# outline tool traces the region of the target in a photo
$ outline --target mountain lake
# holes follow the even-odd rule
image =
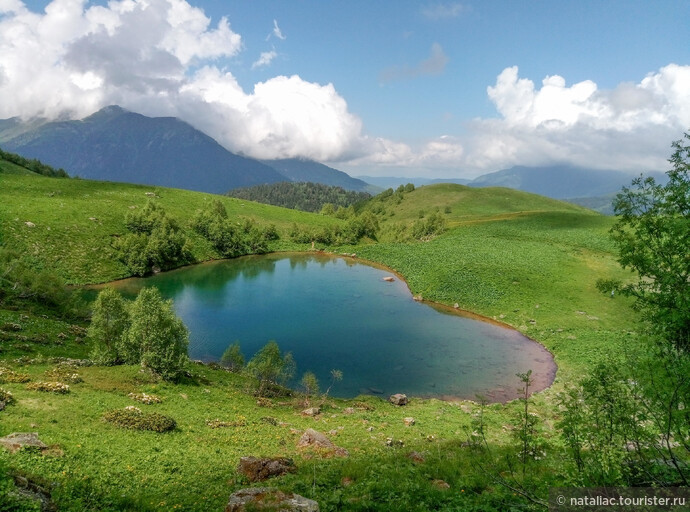
[[[189,357],[206,362],[217,361],[230,344],[238,341],[247,361],[270,340],[275,340],[283,352],[292,351],[298,369],[291,387],[296,387],[305,371],[315,372],[323,391],[330,383],[331,369],[342,370],[343,380],[332,385],[331,394],[340,397],[354,397],[358,395],[404,393],[409,396],[448,399],[476,399],[479,394],[491,402],[504,401],[517,397],[521,383],[516,374],[532,370],[532,391],[543,390],[554,381],[556,366],[551,355],[544,347],[513,329],[446,307],[416,301],[404,281],[390,271],[352,258],[310,253],[276,253],[199,264],[143,278],[130,278],[109,284],[131,299],[142,287],[156,286],[165,298],[173,299],[176,311],[190,330]]]

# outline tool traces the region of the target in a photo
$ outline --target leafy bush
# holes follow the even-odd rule
[[[443,233],[446,228],[446,220],[440,213],[435,212],[425,219],[421,219],[414,222],[412,226],[412,238],[419,240],[428,240]]]
[[[176,422],[173,418],[157,413],[143,413],[140,409],[130,406],[123,409],[117,409],[106,412],[103,416],[104,420],[117,426],[123,428],[152,431],[161,433],[170,431],[176,429]]]
[[[118,257],[130,270],[133,274],[141,276],[148,274],[157,268],[162,270],[175,267],[192,259],[187,243],[187,239],[180,231],[176,221],[168,217],[164,210],[153,201],[149,201],[142,210],[128,213],[125,220],[125,224],[130,232],[117,240],[114,244]]]
[[[26,389],[29,390],[45,392],[50,392],[58,394],[68,394],[70,391],[70,386],[61,382],[51,381],[49,382],[39,381],[37,382],[27,384]]]
[[[201,210],[196,213],[191,222],[191,227],[205,238],[210,241],[216,251],[223,257],[229,258],[249,254],[262,254],[268,251],[267,241],[278,239],[278,234],[274,224],[265,229],[258,227],[252,219],[245,219],[240,222],[235,223],[230,220],[224,205],[219,200],[214,200],[206,210]]]
[[[239,343],[235,342],[229,346],[224,352],[221,358],[221,365],[233,372],[241,371],[245,364],[245,358],[241,351]]]
[[[181,377],[188,363],[187,349],[188,345],[188,331],[184,324],[176,315],[173,309],[172,300],[164,301],[156,287],[142,289],[129,309],[131,322],[123,337],[122,350],[121,354],[125,362],[132,364],[140,363],[143,367],[148,368],[166,380],[176,380]]]
[[[0,246],[0,305],[13,305],[20,304],[25,307],[30,306],[32,310],[37,308],[50,310],[66,318],[81,318],[87,314],[80,294],[68,288],[63,280],[53,272],[36,267],[28,255],[21,255],[17,252]]]
[[[257,353],[248,363],[247,368],[252,376],[256,378],[258,382],[258,387],[257,392],[258,396],[263,397],[273,388],[280,385],[284,385],[294,374],[296,367],[292,354],[289,352],[283,356],[277,343],[272,339],[261,349]]]
[[[95,341],[91,357],[96,364],[107,365],[114,364],[121,361],[122,357],[120,353],[123,336],[130,323],[130,315],[126,302],[116,290],[107,287],[100,291],[93,305],[93,312],[87,335]]]
[[[141,290],[133,303],[127,304],[117,292],[106,287],[100,293],[94,304],[93,321],[88,331],[95,341],[94,360],[101,364],[114,364],[119,363],[140,364],[167,380],[177,380],[182,376],[187,366],[188,330],[175,313],[171,301],[164,300],[157,288],[146,288]]]

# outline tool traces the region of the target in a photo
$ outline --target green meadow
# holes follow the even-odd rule
[[[36,391],[21,382],[0,383],[16,400],[0,413],[0,437],[13,432],[38,432],[49,450],[0,451],[0,493],[12,487],[12,475],[21,476],[48,489],[59,510],[222,510],[231,492],[251,484],[235,470],[241,455],[292,457],[298,472],[263,483],[317,500],[323,510],[543,510],[549,487],[567,484],[572,467],[556,426],[561,413],[556,402],[565,385],[580,379],[598,362],[624,353],[638,344],[636,317],[627,298],[603,295],[594,286],[598,278],[630,279],[630,274],[619,268],[608,232],[614,220],[568,203],[502,188],[474,189],[458,185],[435,185],[372,201],[358,208],[375,212],[380,224],[378,240],[366,239],[356,246],[316,246],[316,250],[353,254],[396,271],[421,299],[467,310],[518,329],[550,350],[559,368],[554,386],[529,398],[529,408],[539,419],[535,434],[544,453],[527,464],[518,489],[509,487],[514,469],[507,461],[517,452],[516,432],[524,402],[491,405],[412,398],[407,406],[397,407],[378,397],[363,396],[352,400],[317,398],[323,412],[315,417],[304,416],[305,398],[299,395],[259,400],[252,395],[248,376],[193,363],[190,377],[176,384],[159,380],[133,366],[72,366],[80,378],[66,395]],[[38,269],[50,269],[71,285],[105,282],[129,276],[127,268],[116,259],[111,240],[125,233],[124,215],[153,199],[177,220],[191,244],[192,255],[199,262],[219,257],[209,243],[187,226],[192,216],[216,198],[223,202],[231,219],[252,218],[259,226],[275,225],[281,238],[270,243],[270,251],[311,250],[311,244],[294,244],[288,234],[293,224],[315,231],[344,222],[332,217],[181,190],[30,175],[0,161],[0,243],[23,254]],[[34,382],[47,380],[62,358],[87,359],[91,345],[84,320],[65,320],[37,308],[0,309],[0,365]],[[104,412],[132,405],[172,417],[178,426],[166,433],[121,429],[103,420]],[[312,427],[349,452],[348,458],[297,447],[300,434]],[[434,214],[443,216],[447,230],[423,242],[399,235],[413,223]],[[162,402],[149,405],[136,403],[129,393],[155,394]],[[477,430],[491,446],[490,454],[478,447]],[[26,510],[38,509],[34,501],[22,501]],[[405,425],[407,416],[415,419],[414,425]]]

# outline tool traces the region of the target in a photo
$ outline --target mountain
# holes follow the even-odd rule
[[[287,178],[291,181],[298,182],[309,182],[332,186],[337,186],[347,190],[361,192],[372,192],[372,188],[370,184],[360,179],[353,178],[346,173],[311,160],[296,158],[290,159],[264,160],[261,162],[271,167]]]
[[[416,187],[441,183],[451,183],[465,185],[467,184],[472,180],[460,178],[454,179],[452,178],[448,179],[436,178],[434,179],[418,177],[413,177],[409,178],[403,177],[384,177],[362,176],[358,176],[359,179],[377,187],[384,189],[392,188],[395,189],[401,185],[405,185],[411,182]]]
[[[622,187],[630,184],[635,175],[619,171],[586,169],[562,165],[545,167],[528,167],[518,166],[480,176],[470,182],[468,186],[477,187],[507,187],[534,193],[558,199],[595,197],[604,196],[618,192]],[[662,173],[652,172],[647,174],[662,182],[666,176]]]
[[[2,143],[3,148],[29,158],[36,158],[54,167],[64,168],[70,175],[93,179],[153,185],[216,193],[223,193],[233,188],[285,181],[285,177],[274,169],[255,160],[231,153],[211,138],[179,119],[168,117],[151,118],[111,105],[82,120],[53,122],[32,128]],[[7,120],[0,124],[0,131],[18,130],[17,121]]]

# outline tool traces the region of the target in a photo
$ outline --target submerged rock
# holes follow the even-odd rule
[[[267,510],[285,512],[319,512],[319,506],[317,502],[294,493],[288,493],[272,488],[248,488],[239,490],[230,496],[225,512],[233,512],[256,511]]]

